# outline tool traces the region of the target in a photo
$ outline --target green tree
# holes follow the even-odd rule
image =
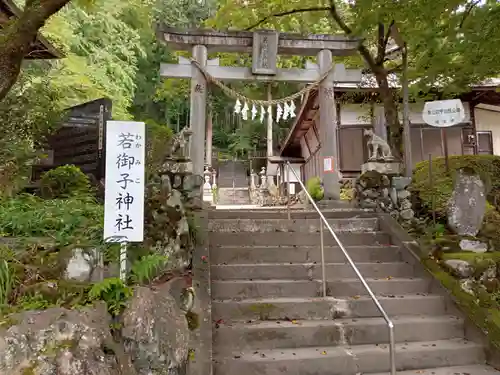
[[[467,89],[469,85],[498,72],[498,51],[491,47],[500,37],[500,30],[496,26],[500,20],[500,5],[497,1],[459,0],[411,0],[403,1],[381,0],[353,0],[346,2],[331,0],[316,1],[310,0],[297,0],[285,2],[278,0],[259,0],[244,3],[227,0],[222,0],[219,11],[211,24],[217,27],[230,27],[240,29],[252,29],[256,27],[270,27],[283,31],[319,33],[343,33],[349,36],[363,38],[358,49],[359,55],[343,60],[348,65],[368,68],[373,74],[378,86],[379,97],[383,104],[393,147],[398,152],[401,148],[401,129],[397,113],[397,99],[390,85],[391,73],[400,71],[400,61],[390,58],[387,53],[392,26],[396,25],[408,47],[410,55],[411,78],[419,78],[413,89],[419,92],[430,92],[438,86],[441,91],[456,93]]]
[[[5,97],[16,81],[21,70],[21,64],[30,51],[33,40],[35,40],[39,31],[51,17],[62,9],[71,0],[26,0],[24,7],[19,17],[10,21],[0,29],[0,101]]]

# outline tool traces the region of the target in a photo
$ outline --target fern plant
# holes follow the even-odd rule
[[[7,305],[9,300],[10,295],[14,286],[14,273],[8,262],[5,259],[0,262],[0,306]]]
[[[165,265],[168,260],[168,257],[158,254],[151,254],[144,256],[139,260],[133,263],[131,270],[131,278],[133,283],[138,284],[148,284],[155,278]]]
[[[89,293],[90,300],[102,300],[107,304],[108,312],[114,317],[118,316],[126,306],[126,302],[132,295],[132,289],[123,283],[123,281],[118,278],[107,278],[100,282],[93,285]]]

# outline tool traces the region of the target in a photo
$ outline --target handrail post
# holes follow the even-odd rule
[[[395,348],[395,342],[394,325],[392,321],[388,322],[389,334],[390,344],[390,348],[389,353],[390,351],[390,357],[391,375],[396,375],[396,369]]]
[[[323,223],[320,217],[320,244],[321,256],[322,276],[322,287],[323,297],[327,297],[327,287],[326,280],[325,263],[324,242],[323,227]]]
[[[288,220],[292,219],[291,218],[290,209],[290,165],[288,162],[286,166],[287,172],[287,212]]]

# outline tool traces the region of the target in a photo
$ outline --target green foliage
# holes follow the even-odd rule
[[[85,242],[98,241],[102,237],[103,209],[92,197],[76,197],[65,199],[44,200],[35,196],[25,194],[11,199],[0,200],[0,235],[8,237],[46,237],[53,238],[64,243],[68,243],[70,237],[76,237]]]
[[[10,296],[14,286],[14,278],[13,271],[6,260],[0,260],[0,308],[8,304]]]
[[[77,196],[86,196],[91,194],[91,188],[89,178],[77,167],[73,165],[64,165],[66,166],[61,166],[44,173],[41,179],[41,195],[47,199],[54,199],[67,198]]]
[[[384,35],[392,21],[395,21],[402,37],[408,46],[409,54],[410,80],[418,78],[417,82],[412,85],[412,91],[416,94],[426,93],[437,86],[447,94],[467,90],[469,84],[479,82],[486,77],[496,76],[498,72],[496,67],[500,52],[493,48],[491,41],[500,39],[500,31],[496,26],[500,20],[500,4],[495,1],[442,0],[432,1],[409,0],[402,2],[387,0],[358,0],[349,2],[334,1],[340,15],[355,36],[361,37],[372,56],[375,56],[378,45],[378,26],[382,25]],[[246,29],[265,19],[267,20],[255,28],[268,28],[286,32],[329,34],[336,34],[345,32],[332,18],[329,11],[295,12],[292,10],[314,8],[331,5],[329,1],[299,0],[285,2],[280,0],[257,0],[244,4],[230,0],[220,0],[218,13],[210,20],[209,25],[221,29]],[[343,59],[348,66],[365,67],[359,53]],[[396,66],[401,62],[397,60],[382,62],[386,70]],[[272,14],[290,13],[281,17],[268,17]],[[294,59],[293,64],[303,63],[298,59]]]
[[[133,292],[131,288],[127,286],[118,278],[108,278],[100,282],[93,285],[89,292],[89,296],[91,300],[101,300],[106,302],[109,313],[113,316],[118,316],[126,306],[126,301],[131,297]]]
[[[323,199],[324,193],[321,183],[321,181],[319,177],[311,177],[306,183],[306,188],[308,192],[315,201],[319,201]]]
[[[466,156],[453,156],[449,157],[450,174],[446,174],[445,162],[444,158],[436,158],[432,160],[433,188],[430,187],[429,172],[429,165],[428,161],[424,161],[417,164],[414,171],[411,187],[411,191],[416,195],[421,202],[424,210],[429,211],[431,210],[433,195],[435,200],[435,210],[437,218],[445,218],[447,205],[453,191],[456,171],[460,169],[466,168],[478,174],[482,179],[489,191],[488,199],[493,203],[494,197],[500,190],[500,157],[491,155],[468,155]]]
[[[32,164],[35,154],[32,147],[28,141],[20,139],[8,139],[0,137],[0,198],[13,196],[16,193],[26,184],[30,177]],[[1,108],[0,110],[0,118],[1,116]]]
[[[133,283],[138,284],[148,284],[162,271],[168,260],[168,257],[157,254],[151,254],[144,256],[140,259],[132,264],[131,271],[131,278]]]
[[[147,139],[147,150],[146,161],[147,163],[146,168],[149,175],[158,171],[161,167],[164,161],[166,155],[169,142],[173,135],[172,130],[168,127],[157,123],[151,119],[145,121],[146,125]]]

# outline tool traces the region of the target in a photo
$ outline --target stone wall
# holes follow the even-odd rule
[[[414,213],[410,199],[410,193],[407,189],[412,179],[384,173],[375,170],[368,170],[361,175],[355,182],[354,197],[359,207],[388,213],[400,222],[411,222],[414,217]]]

